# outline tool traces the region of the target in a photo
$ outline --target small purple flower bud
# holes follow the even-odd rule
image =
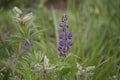
[[[64,37],[64,33],[61,33],[59,36],[60,40],[61,39]]]
[[[30,42],[26,41],[24,42],[24,46],[33,46]]]
[[[71,39],[72,37],[72,33],[68,33],[67,35],[68,39]]]
[[[67,29],[69,26],[67,22],[66,25]]]
[[[60,27],[64,27],[64,23],[62,23],[61,22]]]
[[[24,47],[24,50],[29,51],[29,48],[28,47]]]
[[[63,33],[65,30],[64,26],[62,29]]]
[[[65,53],[63,54],[64,58],[66,58],[66,54]]]
[[[58,51],[61,51],[62,49],[62,47],[58,47]]]
[[[24,46],[29,46],[29,42],[27,41],[25,41],[24,44]]]
[[[28,51],[30,46],[33,46],[32,43],[31,43],[27,41],[25,41],[24,44],[24,50]]]
[[[70,50],[70,47],[69,46],[65,47],[67,48],[67,52],[71,51]]]
[[[59,59],[62,55],[62,53],[59,53],[58,55]]]
[[[67,42],[67,46],[72,46],[72,44],[69,40],[69,42]]]
[[[29,35],[31,36],[34,32],[35,31],[30,31]]]
[[[67,52],[65,48],[64,47],[63,52],[65,54]]]
[[[60,41],[59,44],[60,46],[64,46],[64,41]]]

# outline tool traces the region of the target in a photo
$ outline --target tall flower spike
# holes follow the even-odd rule
[[[71,39],[72,37],[72,33],[68,33],[67,30],[69,26],[67,22],[67,18],[65,14],[63,17],[62,15],[62,20],[60,26],[60,27],[62,31],[59,36],[59,38],[60,40],[58,49],[59,53],[58,57],[62,57],[62,56],[66,57],[66,54],[69,52],[72,45]]]

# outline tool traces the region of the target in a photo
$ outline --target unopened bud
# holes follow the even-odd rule
[[[32,13],[30,13],[26,15],[23,17],[23,22],[27,22],[31,20],[32,18]]]
[[[49,60],[46,55],[45,57],[44,55],[44,69],[46,70],[48,68],[48,64]]]
[[[15,17],[18,22],[22,21],[21,20],[20,15],[18,14],[16,14],[16,17]]]
[[[13,11],[18,14],[22,14],[22,11],[17,7],[15,7],[14,6]]]
[[[34,70],[38,70],[38,72],[41,68],[42,70],[42,66],[38,64],[35,64],[34,66]]]
[[[86,66],[86,71],[90,71],[95,69],[95,66],[88,66],[87,68]]]

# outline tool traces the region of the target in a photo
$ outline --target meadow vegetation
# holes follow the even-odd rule
[[[7,6],[3,4],[4,6],[0,8],[0,80],[120,80],[120,42],[120,0],[67,0],[67,5],[63,2],[57,3],[59,7],[66,6],[66,9],[57,9],[53,6],[49,7],[50,8],[45,7],[45,3],[49,0],[35,0],[38,2],[33,2],[34,0],[27,1],[23,1],[20,3],[19,1],[7,2]],[[61,32],[61,27],[59,26],[61,22],[61,17],[66,14],[69,27],[67,31],[72,33],[72,37],[71,39],[72,45],[69,52],[65,56],[58,58],[59,52],[57,49],[59,45],[59,35]],[[3,1],[5,0],[0,0]]]

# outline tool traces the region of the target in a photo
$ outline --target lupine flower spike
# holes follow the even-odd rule
[[[61,27],[62,31],[59,36],[59,37],[60,40],[58,49],[59,53],[58,57],[59,55],[59,57],[63,56],[66,57],[66,53],[68,53],[69,52],[72,45],[71,39],[72,37],[72,33],[68,33],[67,30],[69,26],[67,22],[67,18],[65,14],[63,17],[62,15],[62,20],[60,24],[60,29]]]

